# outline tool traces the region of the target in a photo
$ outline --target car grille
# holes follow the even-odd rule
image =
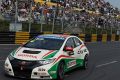
[[[42,65],[38,64],[38,62],[36,61],[26,61],[17,59],[13,59],[15,60],[10,61],[13,69],[14,75],[17,77],[26,78],[30,78],[31,76],[32,71],[35,67],[40,66]]]
[[[21,67],[13,67],[14,74],[16,77],[29,78],[31,77],[31,74],[32,70],[27,68],[23,68],[21,71]]]

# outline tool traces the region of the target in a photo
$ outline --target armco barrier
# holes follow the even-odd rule
[[[19,44],[27,42],[29,40],[34,37],[38,35],[45,34],[52,34],[50,32],[38,33],[33,32],[35,33],[32,32],[32,33],[27,32],[0,32],[0,44]],[[120,35],[111,34],[113,35],[102,34],[96,35],[98,34],[77,34],[63,33],[64,34],[68,34],[77,36],[81,38],[84,42],[100,42],[115,41],[120,41]],[[62,34],[62,33],[52,33],[55,34]]]
[[[0,44],[14,44],[15,42],[15,32],[0,32]]]

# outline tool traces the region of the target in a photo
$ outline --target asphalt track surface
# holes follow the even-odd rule
[[[65,80],[120,80],[120,42],[110,42],[106,43],[91,43],[87,44],[87,46],[90,52],[89,63],[89,68],[86,70],[76,69],[70,72],[65,75]],[[4,61],[6,57],[11,51],[17,47],[19,46],[16,45],[0,45],[0,80],[26,80],[24,79],[20,79],[16,78],[8,77],[4,75],[4,69],[3,64],[4,66]]]

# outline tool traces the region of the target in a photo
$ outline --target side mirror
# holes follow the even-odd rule
[[[73,48],[71,47],[65,47],[64,50],[67,51],[73,52]]]
[[[73,48],[71,47],[66,47],[65,46],[64,51],[67,51],[67,53],[69,56],[74,55]]]

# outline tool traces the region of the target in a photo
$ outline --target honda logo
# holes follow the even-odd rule
[[[21,65],[20,70],[23,70],[23,67]]]
[[[23,61],[19,64],[22,66],[26,64],[26,63],[27,62]]]

